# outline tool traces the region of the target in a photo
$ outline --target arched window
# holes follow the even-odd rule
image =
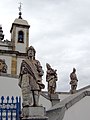
[[[24,35],[23,31],[19,31],[18,34],[18,42],[23,43],[24,43]]]

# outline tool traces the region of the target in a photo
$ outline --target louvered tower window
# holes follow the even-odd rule
[[[18,34],[18,42],[23,43],[24,43],[24,35],[23,31],[19,31]]]

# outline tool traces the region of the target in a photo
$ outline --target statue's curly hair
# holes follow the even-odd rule
[[[28,47],[27,52],[27,54],[29,50],[33,50],[35,55],[36,51],[33,46],[29,46],[31,47]]]

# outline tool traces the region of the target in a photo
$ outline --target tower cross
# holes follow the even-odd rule
[[[18,6],[20,13],[22,8],[22,3],[20,1],[19,5],[20,4],[19,8]]]

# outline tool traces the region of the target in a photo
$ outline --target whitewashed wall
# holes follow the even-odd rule
[[[0,77],[0,96],[3,96],[1,95],[6,96],[21,96],[21,90],[18,85],[18,79],[9,77],[1,76]]]
[[[8,48],[9,47],[3,46],[4,47],[0,46],[0,49],[3,50],[12,50]]]
[[[82,99],[71,107],[67,110],[66,109],[65,115],[63,119],[64,120],[90,120],[90,96],[86,96],[86,97]]]
[[[3,50],[13,50],[11,48],[7,46],[8,44],[4,42],[0,42],[0,49]]]

